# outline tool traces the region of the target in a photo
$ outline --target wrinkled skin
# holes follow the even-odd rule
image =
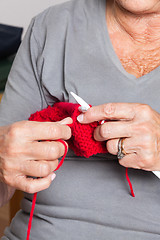
[[[65,124],[72,124],[72,118],[67,118],[59,122],[54,123],[48,122],[36,122],[26,121],[18,122],[8,126],[0,127],[0,172],[1,188],[3,187],[3,191],[7,198],[8,192],[6,195],[4,187],[2,184],[3,183],[11,187],[7,189],[13,193],[13,189],[16,188],[29,193],[33,193],[48,188],[55,177],[54,171],[58,165],[58,158],[64,155],[65,148],[63,144],[55,140],[61,139],[66,140],[71,137],[71,129]],[[44,141],[49,140],[51,141]]]
[[[83,124],[101,120],[111,120],[99,126],[95,129],[94,138],[98,141],[106,141],[106,146],[108,150],[111,154],[117,155],[118,146],[118,142],[120,138],[125,138],[123,142],[126,155],[118,162],[125,167],[129,167],[133,168],[146,170],[151,171],[156,170],[160,170],[160,114],[155,111],[147,105],[135,103],[110,103],[90,108],[87,112],[78,117],[78,120]]]
[[[70,128],[65,124],[70,124],[72,120],[70,118],[58,123],[40,123],[24,121],[15,123],[9,126],[0,127],[0,189],[2,194],[0,196],[0,206],[12,197],[15,187],[29,193],[33,193],[48,188],[55,176],[53,172],[58,163],[58,158],[64,154],[64,148],[63,144],[56,142],[56,139],[61,139],[68,140],[71,136]],[[148,170],[160,170],[160,115],[147,105],[130,103],[112,103],[94,107],[88,110],[84,115],[84,119],[81,123],[87,123],[104,119],[109,119],[110,121],[98,127],[95,131],[94,136],[96,140],[100,141],[107,140],[106,146],[109,152],[116,155],[119,138],[125,138],[124,143],[124,147],[127,154],[120,162],[122,166]],[[109,35],[115,51],[126,71],[134,75],[138,78],[151,71],[160,65],[160,0],[111,0],[107,2],[106,19],[108,26]],[[37,141],[47,139],[53,140],[51,142]],[[26,177],[33,175],[36,179]]]

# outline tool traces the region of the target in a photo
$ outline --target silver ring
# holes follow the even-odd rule
[[[123,158],[126,154],[126,153],[123,146],[123,142],[125,138],[120,138],[118,142],[118,150],[117,157],[119,160]]]

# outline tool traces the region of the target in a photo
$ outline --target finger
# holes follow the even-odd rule
[[[130,168],[141,169],[141,167],[139,163],[139,157],[136,151],[137,151],[137,148],[132,145],[130,145],[130,139],[128,138],[129,139],[125,139],[125,144],[123,140],[124,145],[123,148],[126,154],[123,158],[119,160],[119,164],[125,167]],[[118,145],[119,139],[114,139],[112,140],[108,140],[106,144],[108,152],[114,155],[117,155],[118,151]]]
[[[118,145],[119,139],[110,139],[112,140],[108,140],[106,143],[106,147],[109,153],[115,155],[117,155],[118,151]]]
[[[123,147],[124,151],[126,154],[130,154],[137,153],[139,150],[139,142],[136,137],[135,139],[134,137],[132,138],[125,138],[123,141]],[[118,151],[118,145],[119,139],[110,139],[112,140],[108,140],[106,143],[107,151],[108,149],[109,153],[114,154],[112,155],[117,155]]]
[[[15,182],[15,187],[20,190],[31,194],[37,192],[41,191],[48,188],[56,176],[54,173],[52,173],[46,177],[42,178],[35,179],[31,178],[27,178],[26,176],[19,176],[14,180]]]
[[[30,121],[26,122],[24,127],[23,128],[23,133],[28,139],[29,140],[53,140],[62,139],[66,140],[70,138],[71,136],[71,130],[69,126],[67,126],[67,124],[71,124],[74,121],[70,118],[66,118],[61,121],[57,122],[40,122]]]
[[[131,120],[134,118],[135,114],[135,109],[137,105],[136,103],[107,103],[109,104],[105,104],[97,106],[91,107],[91,108],[86,111],[88,112],[79,115],[77,119],[79,122],[84,123],[90,123],[95,121],[106,120],[106,119],[113,120],[123,120],[121,119],[127,120]]]
[[[48,160],[52,160],[57,159],[64,155],[65,151],[65,145],[58,141],[44,141],[42,142],[32,142],[28,148],[28,155],[30,160]],[[65,142],[67,146],[68,146],[66,142]]]
[[[36,177],[45,177],[52,173],[57,167],[58,165],[58,160],[51,161],[47,161],[43,160],[45,161],[27,161],[25,165],[22,166],[20,170],[21,172],[22,173],[27,176]]]
[[[63,125],[66,124],[64,125],[70,124],[74,123],[73,122],[72,118],[68,117],[66,118],[63,119],[63,120],[56,122]]]
[[[88,110],[82,106],[81,106],[77,109],[82,113],[84,113]]]
[[[94,136],[95,140],[100,141],[104,141],[109,139],[118,138],[126,137],[130,137],[135,133],[132,130],[132,122],[130,121],[117,121],[113,122],[113,121],[111,122],[106,122],[103,124],[97,127],[94,132]]]
[[[137,154],[136,153],[133,153],[125,155],[122,159],[119,160],[119,164],[127,168],[141,169],[141,168],[138,163],[139,163]]]

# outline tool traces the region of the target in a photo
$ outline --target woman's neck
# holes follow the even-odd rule
[[[108,13],[107,15],[108,17],[107,22],[109,22],[111,31],[119,31],[127,37],[131,39],[136,43],[139,44],[148,44],[157,42],[157,40],[159,44],[160,38],[160,6],[153,10],[140,13],[133,13],[125,9],[114,1],[110,1],[107,8]]]
[[[158,10],[156,11],[145,12],[136,14],[126,10],[118,5],[115,1],[107,1],[107,12],[106,17],[110,38],[113,45],[115,51],[121,62],[121,63],[126,71],[134,75],[138,78],[148,73],[160,65],[160,13]]]

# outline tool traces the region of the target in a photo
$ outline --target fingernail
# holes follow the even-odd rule
[[[52,173],[51,178],[52,181],[55,179],[56,175],[55,173]]]
[[[81,122],[82,122],[84,118],[84,114],[80,114],[77,118],[78,121]]]
[[[78,109],[80,112],[84,113],[88,110],[87,109],[82,107],[81,105]]]

